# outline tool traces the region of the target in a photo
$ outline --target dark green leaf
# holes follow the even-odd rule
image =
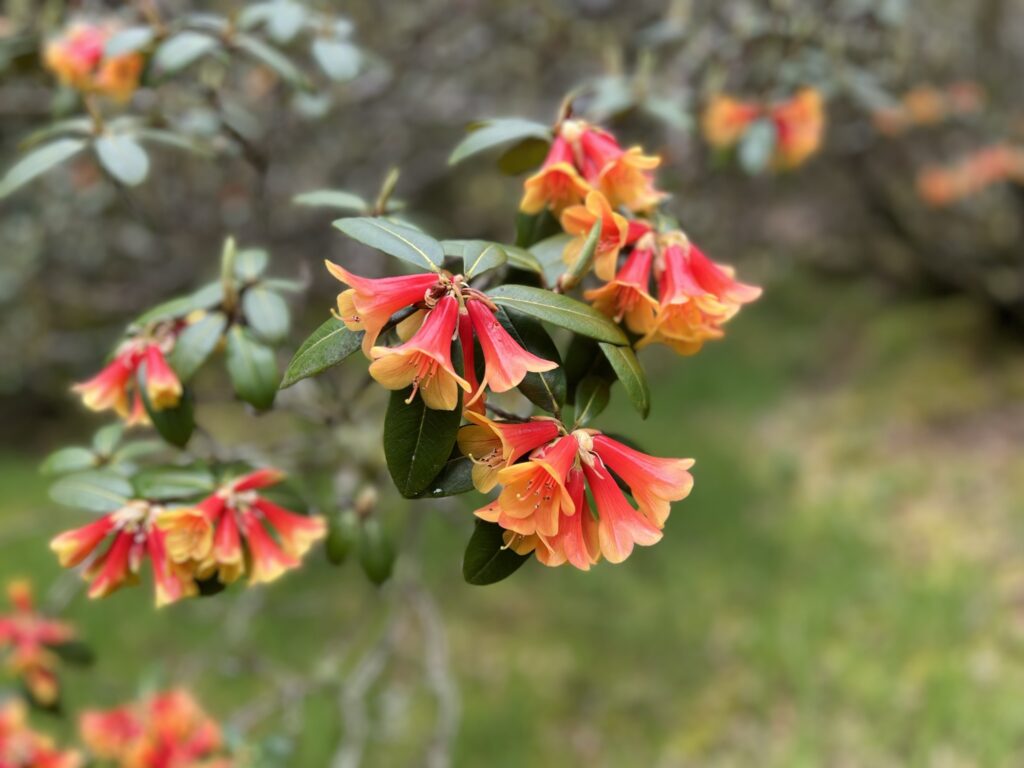
[[[550,144],[550,138],[542,138],[531,137],[519,142],[507,150],[499,157],[498,166],[501,171],[508,175],[518,175],[534,169],[542,164],[548,152]]]
[[[64,138],[42,146],[32,151],[23,157],[11,167],[0,181],[0,199],[6,197],[25,184],[67,160],[79,152],[86,146],[87,142],[81,139]]]
[[[421,494],[421,498],[440,498],[465,493],[473,490],[472,472],[473,462],[467,457],[460,454],[449,458],[439,474],[428,485],[426,490]]]
[[[101,513],[111,512],[124,506],[133,495],[132,483],[120,475],[108,470],[96,470],[77,473],[60,479],[49,490],[50,497],[55,501],[62,504]]]
[[[632,404],[645,420],[649,414],[650,406],[650,393],[647,379],[634,351],[629,346],[617,346],[601,342],[600,347],[626,392]]]
[[[189,326],[179,335],[170,354],[168,362],[183,382],[190,380],[216,348],[222,337],[227,324],[227,318],[221,311],[208,314]]]
[[[557,348],[547,332],[539,322],[514,310],[499,306],[496,315],[499,322],[518,344],[530,352],[544,359],[558,363],[559,367],[553,370],[541,373],[528,373],[518,388],[521,393],[536,405],[550,413],[556,413],[566,398],[566,380]]]
[[[543,269],[543,274],[548,285],[556,285],[559,278],[567,269],[563,256],[566,245],[574,238],[570,235],[562,233],[544,239],[536,243],[529,249]]]
[[[575,397],[576,417],[576,424],[581,427],[587,425],[607,407],[610,397],[610,385],[606,379],[596,376],[587,376],[578,385]]]
[[[542,276],[544,275],[544,271],[543,267],[534,255],[527,250],[516,246],[512,246],[504,245],[503,248],[506,253],[509,265],[517,269],[532,272]]]
[[[121,439],[124,433],[124,428],[123,424],[119,422],[104,426],[95,433],[92,441],[95,452],[101,456],[107,457],[111,456]]]
[[[95,661],[95,655],[90,646],[81,641],[71,640],[60,643],[45,646],[66,663],[76,666],[91,666]]]
[[[318,190],[296,195],[293,199],[293,203],[297,205],[334,208],[356,212],[367,212],[369,207],[365,200],[359,196],[351,192],[336,190]]]
[[[190,389],[185,387],[180,401],[174,408],[155,410],[149,401],[145,387],[145,372],[141,371],[139,381],[144,406],[153,426],[161,437],[170,444],[180,448],[184,447],[190,438],[195,427],[194,414],[194,400]]]
[[[457,145],[449,157],[449,165],[453,165],[474,154],[515,141],[531,138],[551,141],[551,128],[545,125],[520,118],[498,118],[483,122]]]
[[[419,230],[408,226],[384,219],[369,217],[355,217],[336,220],[334,226],[357,241],[414,265],[419,268],[437,272],[444,261],[444,249],[438,241]]]
[[[589,306],[575,299],[538,288],[516,285],[498,286],[489,292],[490,298],[497,304],[597,340],[619,345],[628,344],[628,340],[621,330],[606,317]]]
[[[371,517],[362,521],[358,545],[359,553],[359,562],[366,576],[376,585],[381,585],[389,579],[393,570],[396,555],[394,547],[387,532],[383,527],[377,517]]]
[[[287,303],[279,294],[261,286],[254,286],[245,291],[242,301],[242,309],[249,326],[261,337],[265,340],[272,343],[278,342],[288,335],[290,324],[290,315]]]
[[[417,395],[407,404],[412,392],[410,388],[406,390],[392,392],[385,417],[383,442],[388,469],[399,492],[407,498],[415,498],[425,491],[443,468],[452,452],[461,420],[461,392],[458,406],[450,411],[434,410],[426,407],[421,396]]]
[[[538,214],[528,214],[520,212],[517,216],[516,223],[516,245],[522,248],[530,248],[537,243],[562,231],[559,220],[547,209]]]
[[[55,475],[78,471],[97,466],[98,458],[92,450],[78,446],[70,446],[58,450],[48,455],[40,467],[40,472],[45,475]]]
[[[359,540],[361,527],[359,517],[353,509],[345,509],[330,517],[325,547],[327,558],[333,565],[342,565],[357,546]]]
[[[489,585],[505,579],[517,570],[529,559],[529,555],[520,555],[510,548],[505,548],[502,528],[497,524],[477,519],[475,523],[474,531],[466,547],[463,562],[463,575],[466,582],[475,585]]]
[[[468,279],[500,266],[506,262],[507,256],[502,245],[491,242],[479,240],[443,240],[441,244],[446,256],[460,258],[463,263],[462,272]]]
[[[227,354],[227,369],[235,391],[239,398],[260,410],[265,410],[273,404],[280,379],[274,354],[271,349],[253,338],[247,330],[239,326],[233,326],[228,333]]]
[[[220,48],[220,44],[217,39],[209,35],[191,31],[183,31],[166,39],[156,50],[153,60],[155,69],[162,73],[173,73],[188,66],[202,57]]]
[[[169,300],[145,312],[133,320],[131,325],[144,326],[150,323],[171,318],[182,318],[197,310],[211,308],[223,302],[223,287],[221,281],[210,283],[189,295]]]
[[[349,331],[341,320],[331,317],[303,342],[288,366],[281,384],[281,388],[288,388],[300,380],[319,373],[341,362],[360,348],[365,333]]]
[[[200,468],[177,467],[166,467],[143,470],[132,479],[137,493],[141,497],[156,501],[181,500],[207,495],[215,489],[215,479],[208,469]]]

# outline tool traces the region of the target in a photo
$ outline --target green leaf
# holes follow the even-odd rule
[[[770,119],[762,118],[751,124],[742,137],[738,149],[738,157],[739,163],[743,170],[752,175],[760,174],[767,169],[777,142],[777,133],[775,125]]]
[[[79,152],[86,146],[87,142],[81,139],[64,138],[42,146],[32,151],[23,157],[11,167],[0,181],[0,199],[4,198],[33,179],[67,160]]]
[[[428,485],[425,491],[420,494],[420,498],[440,498],[465,493],[473,490],[472,472],[473,462],[468,457],[458,454],[449,458],[440,472]]]
[[[547,238],[552,237],[561,232],[561,226],[559,221],[548,209],[536,214],[526,214],[521,212],[517,215],[516,224],[516,245],[523,248],[531,248],[539,242]]]
[[[550,137],[541,139],[542,138],[531,137],[519,142],[504,152],[498,159],[498,166],[502,173],[512,176],[518,175],[534,169],[541,165],[546,157],[550,144]]]
[[[529,559],[529,555],[520,555],[510,548],[504,548],[503,529],[498,524],[477,519],[475,523],[474,531],[466,547],[463,560],[463,575],[466,582],[475,585],[489,585],[505,579],[517,570]]]
[[[172,73],[183,69],[204,56],[220,48],[220,44],[217,39],[209,35],[191,31],[183,31],[166,39],[157,49],[153,59],[155,69],[162,73]]]
[[[354,217],[335,220],[333,225],[347,235],[364,244],[405,261],[421,269],[438,272],[444,260],[443,246],[436,240],[417,229],[384,219],[369,217]]]
[[[216,485],[213,475],[206,468],[172,467],[165,467],[143,470],[134,477],[134,485],[138,496],[155,501],[184,500],[207,495],[213,491]]]
[[[97,466],[98,458],[92,450],[78,446],[71,446],[59,449],[46,457],[40,468],[40,472],[45,475],[54,475],[83,470]]]
[[[54,644],[47,644],[47,647],[64,662],[76,666],[91,666],[95,661],[95,654],[89,645],[81,641],[73,640],[63,642]]]
[[[545,280],[548,285],[555,285],[567,268],[563,258],[564,249],[573,238],[570,234],[561,233],[536,242],[529,250],[542,267]]]
[[[124,135],[105,135],[99,137],[94,144],[98,159],[105,170],[118,181],[129,186],[136,186],[144,181],[149,171],[149,158],[144,149],[133,139]]]
[[[59,479],[49,490],[50,497],[55,501],[65,505],[102,513],[114,511],[124,506],[133,497],[133,489],[131,483],[120,475],[108,470],[98,470],[78,473]]]
[[[228,334],[227,353],[227,369],[235,391],[239,398],[260,410],[265,410],[272,405],[278,388],[279,376],[274,353],[270,348],[255,340],[249,332],[240,326],[233,326]]]
[[[328,560],[335,565],[343,564],[358,544],[361,527],[359,517],[353,509],[345,509],[330,517],[327,537],[325,543],[325,549]]]
[[[466,277],[470,278],[503,265],[508,260],[503,245],[491,242],[479,240],[445,240],[440,242],[446,256],[460,258],[463,262],[462,272]]]
[[[563,286],[576,286],[590,269],[600,240],[603,224],[602,219],[597,219],[589,232],[575,261],[566,271],[569,280]]]
[[[111,456],[122,438],[124,433],[124,425],[118,421],[100,428],[94,435],[92,442],[95,452],[101,456],[106,457]]]
[[[634,351],[629,346],[617,346],[601,342],[600,347],[626,392],[635,409],[639,412],[642,418],[646,419],[650,410],[650,393],[647,379]]]
[[[383,440],[387,466],[398,491],[407,498],[415,498],[428,489],[445,465],[453,449],[461,419],[461,392],[459,405],[451,411],[434,410],[426,407],[421,396],[416,395],[408,405],[405,401],[411,396],[412,388],[392,392],[385,417]]]
[[[183,318],[195,310],[208,309],[220,304],[223,300],[223,286],[219,280],[208,284],[191,294],[173,299],[163,303],[145,312],[134,319],[130,325],[143,326],[157,321],[174,318]]]
[[[559,367],[553,370],[541,373],[528,373],[518,387],[519,391],[533,403],[550,413],[557,413],[566,398],[566,379],[557,348],[547,332],[540,323],[528,316],[507,308],[499,306],[496,315],[499,322],[518,344],[528,351],[545,359],[558,363]]]
[[[258,248],[250,248],[237,251],[234,257],[234,276],[244,282],[253,282],[263,275],[268,265],[269,255],[266,250]]]
[[[596,376],[587,376],[578,385],[575,397],[576,417],[576,424],[581,427],[587,425],[607,407],[610,397],[610,385],[606,379]]]
[[[370,581],[377,585],[381,585],[389,579],[392,573],[396,556],[395,550],[390,538],[377,517],[371,517],[362,521],[358,545],[360,566]]]
[[[134,131],[133,136],[140,141],[167,146],[187,151],[202,156],[208,157],[213,155],[214,151],[210,145],[199,138],[169,130],[144,127]]]
[[[196,322],[188,326],[178,337],[170,354],[168,362],[183,382],[191,379],[216,348],[222,337],[227,324],[227,317],[221,312],[214,312],[206,315]]]
[[[290,326],[290,314],[287,303],[281,295],[262,286],[258,285],[245,290],[242,300],[242,309],[246,320],[251,328],[266,341],[273,343],[279,342],[287,336]]]
[[[149,401],[145,387],[145,370],[139,373],[139,383],[143,404],[153,426],[161,437],[167,442],[177,447],[182,448],[187,444],[195,428],[194,413],[194,400],[191,390],[187,387],[183,388],[183,393],[178,405],[173,408],[155,410]]]
[[[153,40],[155,36],[155,30],[147,26],[138,26],[119,30],[106,41],[104,48],[104,57],[108,59],[119,57],[146,48]]]
[[[237,48],[245,52],[280,76],[289,85],[300,90],[310,90],[310,84],[305,74],[286,56],[276,49],[256,38],[242,34],[237,34],[234,39],[234,43]]]
[[[301,30],[306,20],[308,13],[305,7],[298,3],[287,0],[277,0],[271,4],[269,17],[267,21],[267,32],[274,41],[280,44],[285,44],[291,41]]]
[[[605,316],[578,300],[543,289],[518,285],[504,285],[491,290],[488,294],[494,303],[594,339],[618,345],[628,345],[628,340],[621,330]]]
[[[316,207],[327,207],[364,213],[370,210],[367,202],[360,196],[350,192],[338,190],[329,190],[325,189],[303,193],[295,196],[292,201],[296,205]]]
[[[544,268],[533,254],[523,248],[516,246],[502,245],[507,257],[507,263],[514,268],[535,273],[544,277]]]
[[[551,127],[536,122],[519,118],[496,118],[482,123],[459,143],[452,152],[448,160],[449,165],[453,165],[477,153],[515,141],[531,138],[551,141]]]
[[[364,333],[351,331],[338,319],[331,317],[304,341],[289,364],[281,383],[281,388],[288,388],[300,380],[319,373],[341,362],[360,348]]]
[[[332,80],[340,82],[350,80],[358,74],[362,60],[362,54],[356,46],[348,42],[324,38],[317,38],[312,45],[312,53],[314,58],[326,75]]]
[[[111,463],[116,465],[121,463],[128,462],[139,457],[146,456],[159,452],[165,449],[165,444],[157,440],[138,440],[124,444],[115,452],[111,458]]]

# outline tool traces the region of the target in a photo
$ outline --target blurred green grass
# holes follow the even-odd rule
[[[617,566],[603,565],[587,574],[531,564],[504,583],[486,589],[463,585],[458,567],[472,508],[415,507],[420,535],[400,569],[434,596],[448,631],[450,673],[461,694],[461,719],[453,750],[456,765],[849,766],[1018,764],[1024,756],[1022,622],[1024,471],[1012,430],[1024,382],[1021,349],[994,336],[978,312],[960,300],[896,303],[873,283],[831,282],[798,274],[779,282],[735,321],[726,340],[684,360],[646,352],[656,405],[642,425],[618,401],[596,426],[630,435],[652,454],[695,456],[695,492],[675,508],[662,543]],[[408,615],[405,587],[376,594],[351,564],[337,571],[315,556],[310,566],[265,590],[235,591],[153,613],[149,589],[130,590],[95,604],[76,596],[66,610],[100,654],[93,670],[67,672],[66,706],[109,705],[134,694],[141,681],[188,681],[216,715],[242,723],[253,701],[283,696],[284,710],[258,722],[255,734],[285,733],[293,742],[290,766],[327,766],[342,730],[336,685],[393,619],[391,662],[368,696],[367,766],[419,764],[436,722],[434,692],[424,682],[424,625]],[[0,576],[28,574],[44,589],[59,577],[45,540],[82,518],[49,504],[33,458],[6,455],[0,462]]]

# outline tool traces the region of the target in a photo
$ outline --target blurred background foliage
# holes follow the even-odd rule
[[[69,676],[69,703],[115,703],[148,676],[193,682],[208,704],[242,733],[273,740],[292,765],[410,764],[591,765],[1008,765],[1024,760],[1021,483],[1024,375],[1018,328],[1024,315],[1024,189],[999,182],[941,206],[922,193],[921,172],[952,166],[984,148],[1021,144],[1024,6],[1011,0],[864,0],[802,1],[421,0],[412,4],[348,0],[343,7],[367,60],[345,83],[319,79],[314,94],[296,93],[263,67],[199,63],[188,82],[150,85],[134,97],[142,115],[171,105],[178,128],[199,134],[227,116],[230,132],[208,132],[217,152],[206,158],[155,148],[148,182],[130,190],[113,183],[88,159],[74,162],[0,202],[0,409],[5,457],[0,465],[0,546],[4,575],[28,572],[46,586],[56,571],[44,542],[72,518],[54,511],[34,473],[37,457],[62,440],[80,439],[95,426],[66,394],[68,383],[94,370],[130,316],[214,277],[224,234],[271,251],[275,272],[311,282],[293,323],[303,336],[325,316],[337,287],[321,276],[321,259],[362,260],[363,272],[382,273],[385,266],[331,230],[332,211],[292,206],[293,195],[317,188],[349,189],[372,199],[390,166],[402,171],[397,193],[412,217],[444,236],[510,241],[520,186],[483,155],[450,170],[446,158],[471,120],[512,114],[550,122],[566,92],[582,84],[577,106],[665,158],[659,180],[677,199],[673,212],[710,254],[766,286],[766,296],[696,360],[671,361],[649,350],[655,409],[636,437],[651,453],[696,455],[696,490],[677,510],[661,546],[588,574],[532,567],[486,592],[462,585],[457,564],[469,517],[461,507],[417,508],[414,545],[398,562],[404,578],[374,601],[364,580],[321,564],[267,589],[152,613],[145,593],[89,605],[74,597],[69,610],[98,649],[98,668]],[[701,110],[716,93],[771,101],[805,84],[827,96],[827,135],[821,151],[793,173],[754,173],[708,149],[699,132]],[[124,3],[5,0],[0,25],[0,154],[10,166],[24,137],[46,122],[80,111],[40,68],[39,43],[71,13],[135,15]],[[210,404],[207,419],[240,445],[270,443],[276,417],[244,422]],[[946,92],[955,83],[970,83],[982,106],[940,118],[911,93]],[[159,2],[167,19],[187,10],[238,10],[240,3]],[[610,430],[632,418],[617,401],[600,426]],[[902,109],[918,117],[891,131],[884,117]],[[345,439],[375,441],[373,419]],[[210,101],[228,78],[231,105]]]

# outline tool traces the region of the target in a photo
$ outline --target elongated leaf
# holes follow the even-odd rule
[[[191,136],[173,131],[156,128],[149,128],[143,127],[134,132],[135,138],[144,142],[158,144],[187,151],[202,156],[213,156],[214,150],[210,144],[197,137]]]
[[[520,118],[497,118],[484,122],[461,141],[452,152],[448,161],[449,165],[453,165],[477,153],[515,141],[519,141],[530,138],[551,140],[551,129],[543,124]]]
[[[517,143],[502,153],[498,160],[498,166],[502,173],[513,176],[521,174],[536,168],[542,164],[548,152],[550,145],[550,137],[544,138],[531,137]]]
[[[9,169],[0,182],[0,199],[6,197],[19,188],[35,178],[67,160],[79,152],[86,146],[87,142],[81,139],[63,138],[35,149],[23,157],[13,166]]]
[[[354,217],[335,220],[334,226],[352,238],[364,244],[405,261],[421,269],[437,272],[443,263],[444,253],[442,245],[436,240],[417,229],[384,219],[368,217]]]
[[[95,661],[95,654],[90,646],[81,641],[75,640],[69,640],[64,642],[53,644],[47,644],[47,647],[64,662],[77,666],[91,666]]]
[[[407,498],[414,498],[426,491],[445,465],[454,447],[461,418],[461,403],[451,411],[434,410],[426,407],[421,396],[416,395],[408,405],[405,401],[412,395],[412,388],[392,393],[385,417],[383,442],[387,466],[398,491]]]
[[[536,405],[550,413],[556,413],[566,398],[566,379],[557,348],[547,332],[539,322],[528,316],[511,309],[499,306],[496,315],[498,320],[518,344],[530,352],[543,358],[558,363],[559,367],[553,370],[541,373],[528,373],[517,389]]]
[[[304,341],[289,364],[281,383],[281,388],[288,388],[300,380],[319,373],[341,362],[360,348],[364,333],[351,331],[338,319],[331,317]]]
[[[95,452],[101,456],[108,457],[113,453],[123,436],[124,432],[124,428],[123,424],[119,422],[104,426],[95,433],[92,441]]]
[[[290,324],[290,313],[287,304],[281,295],[268,289],[264,286],[258,285],[245,290],[242,301],[242,309],[249,326],[261,337],[265,340],[272,343],[278,342],[288,335]]]
[[[104,47],[104,57],[109,58],[114,58],[138,51],[148,46],[154,40],[155,32],[153,28],[145,26],[138,26],[124,29],[117,32],[108,39]]]
[[[223,302],[223,287],[221,282],[217,281],[209,284],[189,295],[172,299],[148,310],[134,319],[132,325],[143,326],[153,322],[167,319],[184,317],[194,311],[211,308]]]
[[[606,379],[595,376],[587,376],[578,385],[575,398],[576,408],[576,424],[583,427],[595,419],[607,406],[610,399],[610,385]]]
[[[328,533],[325,542],[325,549],[328,560],[334,565],[340,565],[344,563],[352,552],[357,548],[360,534],[361,525],[359,515],[351,508],[340,511],[329,518]]]
[[[254,339],[248,331],[235,325],[228,333],[227,356],[227,369],[235,391],[239,398],[260,410],[265,410],[273,404],[280,379],[274,354],[270,348]]]
[[[249,248],[237,251],[234,257],[234,275],[243,282],[253,282],[263,275],[268,265],[269,255],[266,250],[258,248]]]
[[[311,86],[307,77],[287,56],[257,38],[242,34],[237,34],[234,39],[234,43],[237,48],[245,52],[280,76],[288,85],[301,90],[309,90]]]
[[[301,4],[287,0],[276,0],[271,6],[271,11],[267,23],[267,32],[274,41],[280,44],[285,44],[291,41],[299,32],[302,28],[308,15],[307,9]]]
[[[194,399],[190,387],[184,387],[181,399],[176,407],[158,410],[154,409],[147,396],[145,386],[145,370],[139,374],[139,381],[143,404],[153,426],[161,437],[170,444],[180,448],[184,447],[188,442],[195,428],[194,411]]]
[[[500,266],[504,264],[508,258],[502,245],[491,242],[479,240],[446,240],[441,242],[445,255],[461,258],[463,262],[463,273],[468,279]]]
[[[543,267],[534,255],[526,249],[515,246],[504,245],[503,248],[506,253],[507,259],[507,263],[514,268],[535,273],[544,277],[544,271]]]
[[[144,149],[133,139],[124,135],[106,135],[98,138],[94,146],[99,160],[104,169],[117,180],[128,186],[136,186],[146,179],[149,171],[149,158]]]
[[[40,467],[40,473],[47,475],[54,475],[83,470],[97,466],[99,459],[93,451],[84,447],[76,446],[70,446],[58,450],[48,455]]]
[[[379,586],[388,580],[392,575],[396,554],[394,546],[388,533],[377,516],[372,516],[362,521],[358,545],[359,563],[364,573],[371,582]]]
[[[475,585],[489,585],[505,579],[517,570],[529,559],[529,555],[520,555],[510,548],[504,548],[503,529],[498,524],[476,519],[474,531],[466,547],[463,562],[463,575],[466,582]]]
[[[561,232],[560,221],[547,209],[538,214],[531,214],[519,213],[516,220],[516,245],[523,248],[531,248],[537,243]]]
[[[133,495],[132,483],[120,475],[108,470],[96,470],[73,474],[58,480],[49,490],[50,497],[55,501],[65,505],[102,513],[114,511],[124,506]]]
[[[222,337],[227,324],[227,318],[222,312],[212,312],[187,327],[179,336],[170,354],[168,362],[182,381],[190,380],[216,348]]]
[[[561,233],[544,239],[531,246],[529,250],[534,256],[537,262],[541,264],[546,283],[551,286],[556,285],[559,278],[567,269],[563,256],[566,245],[573,239],[571,235]]]
[[[622,385],[635,409],[639,412],[642,418],[646,419],[649,414],[650,406],[650,393],[647,379],[634,351],[629,346],[617,346],[601,342],[600,347]]]
[[[497,304],[597,340],[619,345],[627,344],[628,340],[621,330],[606,317],[589,306],[572,298],[539,288],[516,285],[504,285],[491,290],[488,296]]]
[[[215,479],[208,469],[201,468],[175,467],[146,469],[134,476],[134,485],[138,495],[147,499],[163,501],[191,499],[207,495],[215,489]]]
[[[439,474],[430,482],[425,491],[419,495],[423,498],[440,498],[465,493],[473,490],[472,472],[473,464],[472,460],[459,454],[449,458]]]
[[[334,208],[356,212],[367,212],[369,207],[366,201],[360,196],[350,192],[338,190],[317,190],[296,195],[293,199],[293,203],[297,205]]]
[[[154,66],[157,71],[163,73],[172,73],[183,69],[204,56],[220,48],[220,44],[217,39],[209,35],[191,31],[183,31],[166,39],[157,49],[154,55]]]
[[[111,463],[117,465],[144,456],[150,455],[164,450],[166,446],[160,440],[139,440],[124,444],[115,452],[111,459]]]
[[[340,82],[350,80],[358,74],[362,60],[362,54],[356,46],[348,42],[334,39],[318,38],[312,43],[312,53],[314,58],[326,75],[333,80]]]
[[[567,275],[572,282],[567,284],[573,286],[577,285],[579,281],[590,269],[600,240],[603,223],[601,219],[597,219],[589,232],[575,261],[566,271]]]

